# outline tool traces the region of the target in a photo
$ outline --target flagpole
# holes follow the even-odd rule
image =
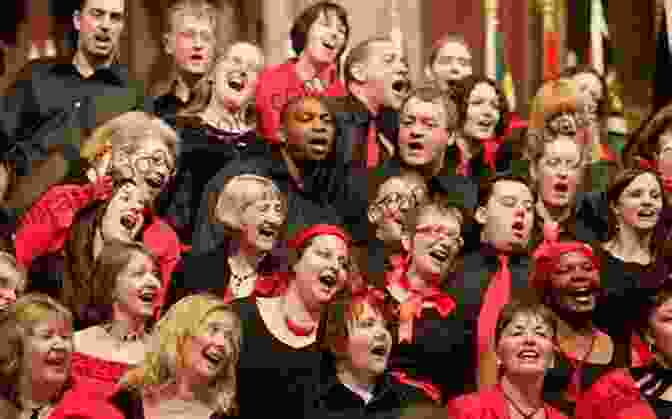
[[[484,0],[486,37],[485,60],[485,73],[487,77],[496,80],[497,78],[497,57],[496,42],[498,19],[497,20],[498,10],[498,0]]]

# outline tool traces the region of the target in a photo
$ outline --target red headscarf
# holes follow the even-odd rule
[[[349,248],[351,244],[351,240],[349,235],[344,230],[337,226],[325,224],[318,224],[300,231],[288,242],[289,247],[293,249],[301,248],[307,240],[319,235],[332,235],[338,237],[345,242]]]

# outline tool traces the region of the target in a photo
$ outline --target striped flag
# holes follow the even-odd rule
[[[506,37],[504,31],[499,27],[496,33],[496,80],[500,83],[509,103],[511,111],[515,110],[516,105],[515,88],[512,75],[507,63],[507,58]]]
[[[609,39],[609,33],[603,7],[602,0],[592,0],[591,6],[590,25],[591,42],[590,43],[590,64],[601,74],[605,74],[605,39]]]

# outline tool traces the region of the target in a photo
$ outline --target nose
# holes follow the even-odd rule
[[[268,222],[274,226],[278,226],[282,224],[284,220],[284,215],[282,211],[271,211],[269,214],[268,218]]]
[[[421,131],[420,133],[417,125],[413,127],[411,133],[410,132],[410,137],[413,139],[420,139],[424,137],[424,135]]]

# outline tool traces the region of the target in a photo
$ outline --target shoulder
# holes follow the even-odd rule
[[[274,82],[278,83],[277,87],[281,87],[280,82],[291,80],[296,78],[294,71],[295,67],[295,63],[291,60],[284,63],[269,67],[262,72],[259,77],[259,89],[261,89],[263,82],[264,87],[268,87],[268,83],[272,83]]]
[[[487,418],[487,412],[496,408],[501,401],[501,396],[497,390],[492,389],[464,395],[451,400],[447,404],[447,409],[449,417],[454,418]]]
[[[50,419],[63,419],[75,417],[79,419],[99,418],[102,419],[123,419],[122,413],[108,400],[115,390],[114,384],[106,384],[82,377],[77,377],[73,379],[73,386],[67,391],[58,407],[50,417]]]

